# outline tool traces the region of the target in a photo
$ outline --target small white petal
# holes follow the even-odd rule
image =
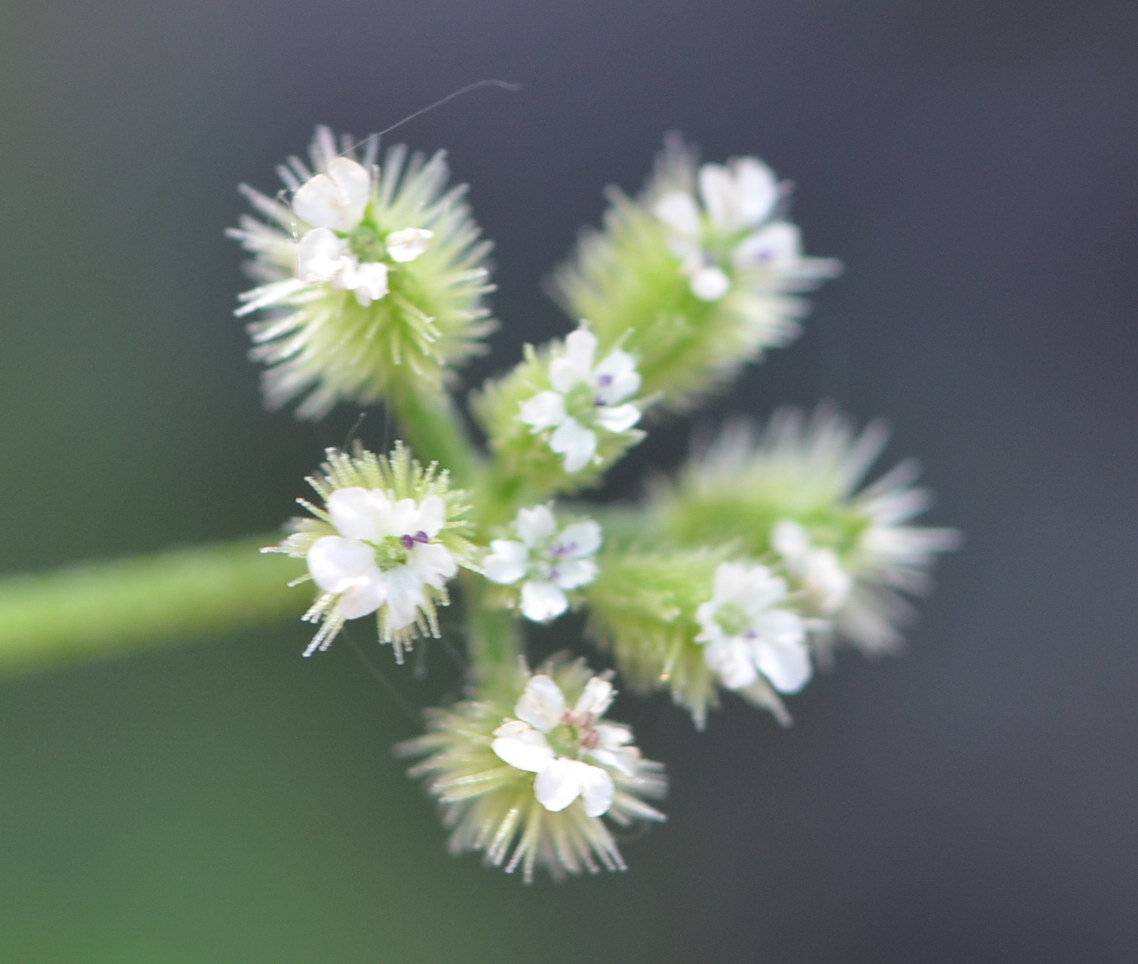
[[[635,360],[632,355],[621,350],[614,350],[604,358],[596,370],[594,381],[596,398],[605,405],[613,405],[634,394],[640,386],[641,379],[635,368]]]
[[[619,746],[614,748],[600,747],[595,750],[587,751],[590,757],[603,766],[615,769],[624,774],[630,776],[634,776],[642,757],[639,749],[633,746]],[[620,726],[615,729],[626,729]]]
[[[419,518],[417,531],[421,530],[431,537],[435,537],[445,524],[447,515],[447,502],[439,495],[430,495],[423,499],[419,506]]]
[[[598,408],[596,419],[598,425],[611,432],[618,433],[623,432],[633,427],[640,420],[641,414],[640,409],[631,403],[617,406]]]
[[[414,535],[421,530],[420,521],[420,509],[418,503],[413,499],[408,497],[399,500],[394,503],[384,521],[385,535],[393,535],[399,537],[406,535]]]
[[[796,693],[811,679],[812,667],[808,650],[804,643],[796,646],[761,645],[754,646],[757,666],[775,689],[782,693]]]
[[[565,419],[566,415],[564,400],[561,394],[553,391],[542,391],[525,402],[522,406],[520,412],[520,418],[523,423],[530,425],[535,432],[558,425]]]
[[[495,738],[491,745],[493,752],[506,763],[518,769],[535,773],[539,772],[554,759],[554,755],[543,734],[521,720],[512,720],[504,723],[494,731]]]
[[[595,719],[603,716],[611,704],[614,697],[614,688],[609,680],[594,676],[589,679],[574,708],[576,713],[591,714]]]
[[[740,158],[733,164],[739,220],[745,225],[757,225],[768,217],[776,204],[779,195],[778,184],[771,169],[755,158]]]
[[[593,361],[597,345],[597,338],[585,328],[579,328],[566,337],[564,353],[554,360],[550,366],[550,381],[557,390],[563,392],[567,391],[574,385],[591,378],[593,366]]]
[[[705,164],[700,168],[698,176],[701,197],[712,223],[718,231],[727,232],[735,230],[739,224],[737,198],[734,180],[726,168],[717,164]]]
[[[524,616],[531,621],[542,623],[550,621],[565,612],[568,607],[568,600],[562,589],[550,582],[531,580],[523,584],[521,596],[521,609]]]
[[[307,553],[306,560],[311,575],[319,588],[329,593],[341,593],[370,579],[378,578],[379,574],[373,550],[367,545],[357,540],[335,536],[326,536],[316,540]]]
[[[402,629],[415,623],[419,611],[425,601],[422,590],[422,582],[415,573],[406,567],[399,567],[383,573],[387,589],[387,612],[390,628],[394,630]]]
[[[582,793],[583,767],[590,766],[576,761],[562,758],[551,761],[539,772],[534,785],[535,798],[549,811],[556,812],[563,810]]]
[[[753,633],[763,642],[783,646],[795,646],[801,644],[805,637],[805,627],[799,614],[790,610],[776,608],[762,611],[752,616],[750,622]]]
[[[581,794],[586,814],[591,817],[600,817],[611,808],[614,796],[614,784],[611,776],[602,768],[578,762],[578,778],[581,788]]]
[[[674,232],[685,237],[697,236],[700,232],[700,214],[695,200],[685,192],[674,192],[661,196],[653,206],[653,213]]]
[[[528,550],[522,543],[510,540],[493,540],[490,544],[491,553],[483,560],[483,573],[490,581],[500,584],[513,584],[525,575],[528,559]]]
[[[360,222],[370,194],[370,176],[365,167],[345,157],[336,157],[329,162],[327,172],[315,175],[299,187],[293,196],[292,207],[296,215],[312,226],[350,232]]]
[[[354,619],[373,613],[383,605],[387,597],[386,586],[377,570],[376,577],[344,591],[339,600],[340,613],[347,619]]]
[[[767,226],[741,241],[733,253],[732,258],[735,265],[742,270],[752,270],[756,268],[765,268],[778,271],[786,271],[794,267],[801,259],[801,243],[799,230],[795,226],[785,222],[777,222]]]
[[[578,558],[596,553],[602,542],[602,531],[600,525],[591,519],[569,525],[559,533],[553,547],[560,554],[570,558]]]
[[[565,708],[564,697],[560,689],[551,677],[542,673],[530,678],[523,693],[515,707],[515,711],[519,719],[544,732],[549,730],[560,722]]]
[[[317,228],[307,232],[296,247],[296,275],[301,281],[311,284],[332,282],[341,275],[350,259],[345,259],[347,248],[346,242],[339,238],[330,230],[323,228]]]
[[[408,555],[408,566],[422,582],[437,589],[442,588],[446,581],[457,574],[458,565],[450,551],[444,546],[436,543],[432,544],[416,543]]]
[[[359,304],[364,307],[383,298],[389,292],[388,271],[387,265],[376,262],[369,262],[357,266],[350,287],[354,293]]]
[[[562,559],[553,561],[550,574],[550,581],[562,589],[569,590],[576,589],[589,584],[594,580],[597,574],[597,565],[592,559]]]
[[[336,489],[327,500],[327,510],[332,523],[342,535],[352,539],[379,541],[386,535],[385,522],[391,511],[391,502],[381,490],[371,490],[356,486]]]
[[[426,250],[428,241],[433,237],[433,232],[429,230],[413,228],[406,228],[388,234],[385,240],[388,255],[394,262],[405,263],[415,260]]]
[[[541,505],[530,508],[524,508],[519,511],[516,524],[519,537],[525,545],[530,547],[542,545],[552,538],[556,530],[556,519],[548,506]]]
[[[570,473],[578,471],[590,463],[596,450],[596,438],[593,432],[583,427],[573,418],[567,416],[550,438],[550,447],[554,452],[565,456],[565,470]],[[622,408],[633,408],[638,420],[640,413],[631,406],[622,406]]]
[[[705,664],[719,676],[723,685],[730,689],[741,689],[753,683],[758,677],[758,673],[752,661],[749,648],[735,637],[727,637],[709,642],[704,649]]]

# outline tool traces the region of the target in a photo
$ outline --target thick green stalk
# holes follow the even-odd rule
[[[492,684],[513,671],[523,650],[519,624],[516,614],[507,610],[493,609],[487,605],[484,596],[485,581],[471,572],[463,572],[463,599],[469,635],[467,643],[470,661],[479,680],[486,684]]]
[[[393,394],[388,404],[414,456],[422,463],[437,461],[440,467],[449,472],[453,485],[457,488],[469,488],[473,485],[479,466],[478,452],[466,429],[461,415],[444,389],[429,395],[420,388],[414,389],[408,388]]]
[[[287,582],[303,572],[296,560],[259,554],[258,548],[275,541],[269,536],[110,561],[82,564],[45,573],[12,575],[0,579],[0,674],[14,674],[60,664],[89,662],[123,654],[175,646],[181,639],[224,633],[295,617],[305,604],[301,591],[288,591]]]

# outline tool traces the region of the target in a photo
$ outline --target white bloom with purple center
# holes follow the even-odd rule
[[[630,777],[635,774],[640,760],[639,750],[631,745],[632,733],[626,726],[597,722],[611,704],[614,694],[612,684],[599,676],[590,678],[574,707],[568,709],[563,692],[549,675],[536,675],[530,678],[515,707],[516,719],[507,720],[494,731],[493,752],[506,763],[519,770],[535,773],[534,794],[539,803],[549,812],[563,811],[580,797],[587,817],[600,817],[613,805],[615,788],[610,769]]]
[[[355,619],[383,609],[389,631],[397,633],[417,622],[427,603],[424,586],[440,589],[457,573],[458,565],[450,551],[436,540],[447,519],[446,501],[438,495],[428,495],[419,502],[409,498],[394,500],[383,490],[352,486],[333,491],[327,501],[327,517],[339,534],[316,538],[306,555],[310,575],[321,590],[335,597],[339,615],[344,619]],[[307,654],[330,643],[330,635],[315,639]]]
[[[702,301],[713,302],[722,299],[731,290],[733,276],[752,275],[771,277],[777,282],[799,287],[835,273],[838,265],[827,259],[803,258],[798,228],[787,221],[775,220],[782,190],[770,168],[753,157],[732,159],[727,165],[703,164],[696,175],[698,196],[683,190],[671,190],[658,197],[652,210],[668,231],[668,247],[680,260],[682,273],[688,277],[692,293]]]
[[[514,525],[518,540],[496,539],[490,543],[490,553],[482,563],[486,577],[496,583],[507,585],[522,582],[520,600],[522,615],[535,622],[548,622],[566,611],[570,603],[566,592],[588,585],[597,575],[597,565],[592,558],[600,547],[602,539],[601,528],[594,520],[582,520],[559,529],[554,513],[546,505],[520,510]]]
[[[699,607],[696,614],[701,630],[694,640],[704,645],[704,661],[719,677],[725,687],[735,690],[744,689],[764,678],[780,693],[795,693],[811,679],[812,670],[804,622],[797,612],[779,606],[787,596],[786,583],[763,565],[749,566],[737,563],[722,563],[715,571],[713,597]]]
[[[592,463],[597,447],[597,430],[620,434],[630,429],[640,420],[640,408],[624,400],[634,395],[641,383],[633,355],[618,349],[611,350],[598,364],[593,365],[598,341],[586,328],[579,328],[567,337],[564,350],[555,356],[549,365],[549,378],[553,389],[540,392],[522,405],[520,418],[536,434],[552,429],[549,441],[551,451],[564,456],[566,472],[574,473]]]

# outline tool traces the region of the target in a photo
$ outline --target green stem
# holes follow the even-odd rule
[[[218,634],[295,617],[305,602],[287,588],[288,581],[301,574],[296,561],[281,556],[261,556],[257,549],[274,541],[272,536],[156,553],[127,559],[72,566],[43,574],[13,575],[0,579],[0,674],[15,674],[54,665],[94,661],[126,653],[157,649],[176,644],[181,638]]]
[[[484,592],[485,582],[473,573],[463,572],[463,598],[469,634],[468,645],[469,658],[480,681],[489,683],[513,671],[523,650],[517,615],[507,610],[495,609],[487,605]]]
[[[401,391],[392,394],[389,403],[392,412],[398,421],[412,452],[421,463],[437,461],[440,467],[448,471],[455,486],[459,488],[469,488],[474,485],[479,466],[478,452],[466,429],[461,415],[448,394],[443,389],[429,396],[416,388],[407,387]]]

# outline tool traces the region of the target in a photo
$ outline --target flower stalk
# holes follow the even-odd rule
[[[45,573],[7,575],[0,582],[0,674],[11,675],[102,660],[174,646],[191,639],[205,639],[295,618],[298,596],[286,584],[301,572],[295,562],[281,558],[265,559],[257,553],[270,537],[171,550],[124,559],[75,565]]]

